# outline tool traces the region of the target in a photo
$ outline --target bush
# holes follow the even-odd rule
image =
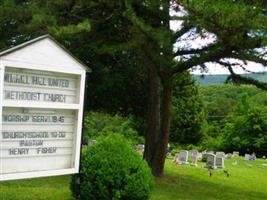
[[[153,177],[149,168],[146,163],[131,147],[123,137],[117,134],[114,134],[98,140],[96,144],[88,146],[83,150],[81,160],[81,178],[80,182],[81,196],[81,200],[144,200],[148,199],[151,190],[153,186]]]
[[[84,126],[83,143],[87,143],[90,140],[96,140],[101,136],[105,136],[116,133],[123,135],[133,144],[143,143],[144,142],[143,138],[139,136],[137,131],[133,128],[134,126],[132,121],[131,118],[124,118],[118,115],[113,116],[106,113],[88,112],[84,120]]]

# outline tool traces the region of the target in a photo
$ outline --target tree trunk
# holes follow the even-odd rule
[[[171,117],[172,94],[172,89],[171,85],[166,85],[168,86],[163,86],[162,110],[161,119],[161,128],[155,153],[152,165],[152,172],[154,176],[159,177],[163,175],[165,161],[167,153],[167,150],[169,138],[169,133]]]
[[[156,148],[158,141],[160,129],[160,79],[158,75],[157,70],[152,66],[148,68],[149,78],[149,101],[148,110],[147,127],[147,131],[145,139],[145,145],[144,158],[147,162],[150,167],[151,167],[153,173],[153,162],[155,155]]]
[[[166,38],[164,38],[164,41],[159,41],[161,44],[156,43],[146,54],[151,62],[153,61],[149,69],[149,83],[150,87],[149,98],[148,120],[147,122],[148,128],[146,136],[145,148],[144,157],[148,163],[151,169],[154,176],[158,177],[163,175],[165,160],[167,152],[167,147],[169,138],[170,120],[171,116],[172,86],[171,82],[172,76],[169,72],[169,68],[166,66],[171,66],[172,60],[172,47],[171,38],[168,38],[170,43],[166,44]],[[165,28],[169,31],[169,25],[170,17],[169,13],[170,3],[169,1],[158,1],[158,8],[163,7],[161,16],[158,21],[158,27]],[[163,91],[162,98],[160,92],[161,84],[163,85]],[[155,63],[155,56],[158,56],[162,57]],[[153,38],[148,40],[153,41]],[[148,48],[145,45],[144,49]],[[162,69],[164,71],[162,74]],[[161,74],[161,77],[158,75]]]
[[[166,157],[169,137],[170,122],[171,116],[172,91],[172,87],[171,83],[163,84],[162,104],[160,104],[160,79],[157,72],[154,68],[149,68],[149,88],[150,92],[149,99],[148,122],[148,127],[146,136],[144,158],[148,163],[151,169],[154,176],[159,177],[163,175],[164,166]],[[163,107],[160,109],[160,105]]]

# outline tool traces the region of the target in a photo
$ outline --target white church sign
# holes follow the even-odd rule
[[[81,136],[85,79],[87,68],[76,59],[49,36],[45,35],[0,53],[0,118],[1,122],[0,127],[1,132],[0,139],[0,180],[8,180],[26,178],[49,176],[69,174],[77,173],[79,169],[79,163]]]

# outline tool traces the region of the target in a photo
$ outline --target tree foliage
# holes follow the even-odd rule
[[[149,129],[146,140],[146,145],[145,156],[155,175],[159,176],[163,174],[163,169],[169,135],[172,92],[174,77],[178,74],[182,73],[186,70],[199,66],[205,69],[207,63],[211,62],[220,64],[228,68],[231,74],[230,78],[233,82],[253,84],[261,88],[266,88],[266,84],[235,74],[234,67],[239,65],[239,63],[232,63],[229,58],[239,59],[245,63],[248,60],[261,63],[265,65],[266,61],[256,49],[266,46],[266,20],[263,6],[261,2],[233,1],[228,0],[224,1],[198,0],[191,1],[183,0],[170,2],[159,2],[147,1],[143,4],[139,4],[135,1],[127,1],[127,14],[132,23],[135,28],[134,34],[140,35],[138,38],[143,51],[150,60],[149,68],[152,69],[150,73],[155,77],[158,74],[163,90],[161,97],[161,108],[159,109],[158,102],[152,100],[150,104],[152,110],[160,112],[161,119],[155,118],[152,114],[149,123],[155,127],[159,126],[159,129]],[[176,31],[170,30],[169,23],[172,18],[177,20],[183,25]],[[205,45],[201,45],[196,48],[193,44],[197,38],[210,38],[211,42]],[[159,95],[156,89],[159,85],[155,80],[149,88],[154,95],[153,99],[157,99]],[[177,16],[170,16],[169,11],[170,6],[181,14]],[[173,53],[172,47],[174,43],[179,43]],[[172,62],[175,57],[177,62]],[[150,41],[148,46],[146,41]],[[153,146],[157,146],[156,150]],[[190,41],[186,43],[183,41]]]
[[[44,33],[50,33],[84,62],[94,70],[88,89],[89,107],[107,110],[111,112],[133,113],[144,116],[147,110],[148,115],[145,157],[152,169],[154,175],[159,176],[163,175],[163,170],[169,136],[171,117],[171,106],[175,77],[189,69],[199,66],[205,69],[208,62],[218,63],[229,69],[231,75],[228,80],[239,84],[244,83],[253,84],[260,88],[266,89],[267,85],[243,76],[237,75],[234,68],[241,64],[229,58],[240,60],[242,64],[251,61],[266,65],[265,51],[261,48],[266,46],[267,35],[266,30],[266,2],[258,0],[254,1],[242,0],[190,0],[157,1],[151,0],[111,0],[97,1],[93,0],[61,1],[46,0],[42,1],[34,0],[1,0],[0,27],[1,34],[0,45],[4,47],[22,42]],[[177,20],[182,25],[176,31],[170,30],[170,20]],[[192,45],[199,38],[210,39],[208,44],[197,46]],[[170,8],[178,12],[179,16],[170,16]],[[149,92],[144,92],[143,88],[148,88]],[[179,43],[177,44],[173,51],[173,45]]]
[[[204,137],[198,147],[202,150],[206,149],[230,152],[238,150],[241,154],[255,152],[259,156],[266,154],[265,149],[266,138],[265,134],[266,112],[266,92],[251,86],[218,85],[212,85],[210,86],[202,86],[200,90],[206,108],[207,116],[207,123],[203,125],[203,131]]]
[[[204,103],[199,93],[199,89],[197,85],[189,74],[190,73],[185,73],[176,77],[172,102],[172,119],[170,131],[170,142],[174,143],[183,144],[198,144],[203,136],[202,124],[206,121],[206,116],[204,107]]]
[[[82,0],[78,1],[28,0],[24,1],[8,0],[2,0],[0,3],[1,7],[0,12],[0,31],[1,35],[0,42],[0,48],[6,48],[23,42],[41,35],[49,33],[81,60],[91,68],[92,72],[89,76],[87,97],[88,98],[86,110],[90,109],[106,111],[114,114],[119,112],[124,115],[133,114],[139,117],[144,117],[146,110],[144,108],[147,101],[147,95],[146,90],[147,86],[146,79],[147,81],[146,71],[135,52],[129,50],[127,42],[129,38],[128,31],[129,21],[122,15],[125,9],[123,1],[102,1],[104,2]]]
[[[138,144],[143,143],[143,138],[139,136],[137,131],[135,129],[133,119],[129,117],[130,118],[124,118],[118,115],[118,114],[113,116],[109,114],[105,113],[91,112],[87,113],[84,120],[84,124],[83,141],[84,143],[88,143],[89,140],[97,140],[102,137],[107,136],[111,134],[118,134],[122,135],[132,144]]]
[[[233,113],[229,114],[226,119],[226,124],[223,131],[223,135],[222,148],[228,151],[232,151],[237,149],[243,153],[251,153],[255,152],[258,156],[267,154],[266,148],[267,150],[267,106],[258,106],[249,101],[248,95],[243,95],[240,99]]]

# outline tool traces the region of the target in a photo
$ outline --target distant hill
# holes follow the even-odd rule
[[[223,84],[226,80],[228,76],[229,75],[207,75],[201,76],[203,75],[193,75],[196,81],[201,84],[203,85],[214,84]],[[250,77],[263,82],[267,82],[267,72],[263,72],[265,73],[259,73],[243,74],[242,76]]]

